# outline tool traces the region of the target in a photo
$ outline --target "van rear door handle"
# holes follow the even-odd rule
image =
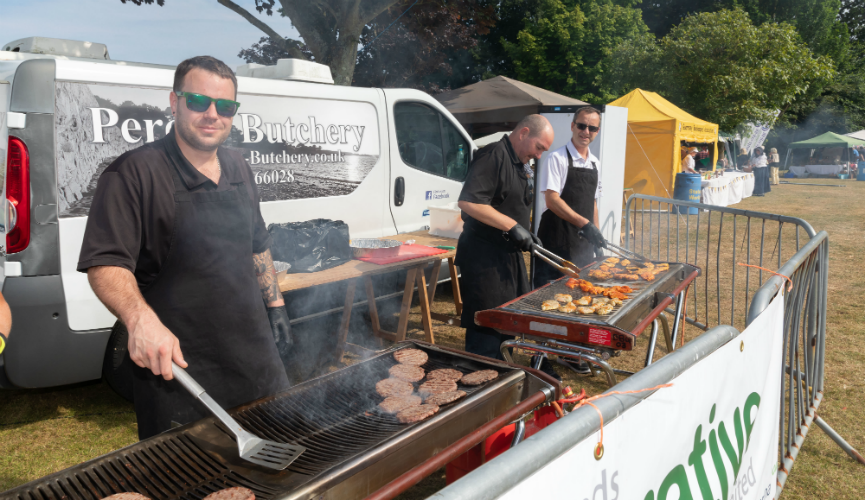
[[[398,207],[403,205],[405,197],[405,182],[404,178],[400,176],[396,178],[394,190],[394,205]]]

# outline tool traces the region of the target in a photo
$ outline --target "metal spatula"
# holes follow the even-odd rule
[[[184,387],[207,407],[236,437],[240,457],[255,464],[277,470],[283,470],[302,454],[306,450],[304,446],[279,443],[262,439],[246,431],[220,406],[205,391],[186,371],[172,362],[173,375]]]

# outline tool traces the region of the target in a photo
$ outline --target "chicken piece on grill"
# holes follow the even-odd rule
[[[578,313],[584,315],[589,315],[594,313],[595,309],[593,307],[589,306],[584,306],[576,308]]]
[[[574,301],[573,303],[578,306],[587,306],[591,304],[592,298],[590,295],[586,295]]]
[[[594,278],[601,280],[607,280],[612,277],[612,273],[605,270],[596,269],[589,271],[588,276]]]
[[[439,406],[428,404],[423,404],[423,405],[407,408],[397,413],[395,418],[401,423],[413,423],[418,422],[430,417],[439,411]]]
[[[396,364],[389,369],[389,373],[391,377],[407,381],[412,383],[417,382],[423,379],[425,375],[425,371],[422,367],[403,364]]]
[[[376,392],[381,396],[386,398],[391,396],[408,395],[414,391],[412,384],[406,381],[394,378],[389,378],[379,381],[376,385]]]
[[[555,294],[554,299],[560,303],[565,304],[570,303],[573,299],[572,295],[566,294]]]
[[[252,490],[242,487],[231,487],[233,488],[228,488],[217,491],[205,497],[205,500],[254,500],[255,496]]]
[[[611,299],[604,297],[600,297],[598,298],[593,298],[592,303],[592,305],[600,304],[604,304],[608,303]]]
[[[609,290],[604,294],[611,299],[613,299],[621,301],[629,298],[626,294],[613,290]]]
[[[422,397],[412,394],[411,395],[399,396],[392,396],[387,398],[378,405],[383,412],[393,414],[410,407],[422,405]]]
[[[619,264],[624,267],[625,267],[631,264],[630,260],[626,259],[623,259]]]
[[[578,285],[580,280],[579,280],[572,278],[570,278],[566,280],[565,284],[568,288],[575,289]]]
[[[603,271],[608,271],[610,270],[610,266],[606,265],[607,264],[603,264],[598,267],[598,270]]]
[[[655,279],[655,275],[651,272],[643,272],[639,274],[639,277],[647,281],[652,281]]]
[[[557,300],[547,300],[542,303],[541,307],[542,311],[544,311],[557,310],[560,304]]]
[[[604,304],[596,309],[595,312],[598,315],[607,315],[611,313],[614,307],[613,305],[608,304]]]
[[[571,313],[575,311],[576,307],[573,303],[569,302],[570,303],[560,305],[558,308],[559,313],[560,312],[567,313]]]
[[[623,304],[623,300],[619,298],[611,298],[609,304],[615,307]]]
[[[635,281],[640,279],[640,276],[636,274],[631,274],[622,273],[614,275],[615,278],[628,281]]]
[[[620,262],[620,259],[615,257],[609,257],[603,262],[606,264],[610,265],[614,265]]]
[[[424,351],[417,349],[400,349],[394,353],[394,357],[398,363],[416,366],[421,366],[428,361],[428,356]]]

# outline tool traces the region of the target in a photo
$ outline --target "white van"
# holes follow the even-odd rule
[[[118,155],[165,136],[173,124],[168,97],[173,83],[174,67],[108,60],[108,49],[93,43],[33,38],[0,45],[0,121],[9,128],[0,126],[0,151],[9,144],[6,187],[8,227],[2,291],[13,311],[12,338],[0,359],[0,387],[40,388],[101,378],[109,334],[115,319],[92,293],[86,275],[75,271],[90,204],[99,175]],[[428,207],[457,200],[474,146],[469,136],[448,111],[428,95],[414,90],[345,87],[313,82],[331,82],[329,71],[304,61],[285,60],[272,67],[246,65],[238,69],[238,99],[241,104],[226,146],[241,150],[252,167],[262,200],[261,209],[267,224],[323,218],[346,221],[352,238],[377,237],[417,230],[429,225]]]

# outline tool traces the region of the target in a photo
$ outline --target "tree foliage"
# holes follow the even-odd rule
[[[527,19],[522,30],[518,32],[515,41],[502,40],[505,52],[512,61],[517,79],[555,92],[589,101],[603,100],[609,96],[603,94],[600,88],[602,67],[601,63],[620,42],[643,35],[648,31],[640,16],[640,11],[609,1],[585,2],[581,4],[570,0],[541,0],[536,19]]]
[[[840,21],[846,24],[850,32],[852,39],[865,44],[865,0],[842,0],[842,5],[839,17]]]
[[[770,122],[778,110],[785,111],[797,97],[826,84],[834,75],[832,60],[824,56],[815,56],[790,24],[767,22],[757,28],[743,9],[691,15],[658,42],[653,42],[650,37],[635,38],[620,45],[610,57],[610,71],[606,79],[611,93],[620,95],[636,87],[655,91],[699,117],[719,124],[722,130],[730,130],[747,121]]]

